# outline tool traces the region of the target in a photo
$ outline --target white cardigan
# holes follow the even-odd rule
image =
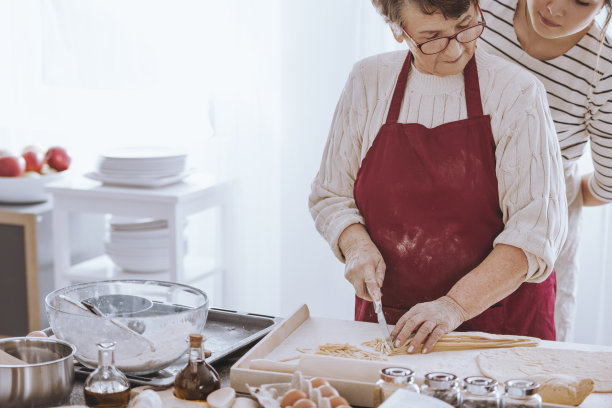
[[[504,230],[495,238],[494,245],[501,243],[524,249],[529,264],[528,281],[537,282],[544,280],[552,271],[555,260],[565,239],[567,226],[567,206],[561,157],[543,86],[536,78],[518,66],[477,49],[476,56],[484,113],[491,115],[491,123],[496,149],[495,153],[500,205],[503,214]],[[344,260],[338,245],[339,235],[351,224],[365,222],[356,206],[353,193],[354,181],[361,164],[385,119],[398,75],[406,55],[406,50],[372,56],[356,63],[348,79],[336,109],[319,171],[312,184],[309,205],[317,229],[328,242],[338,258]],[[413,66],[409,75],[407,87],[399,117],[400,123],[418,123],[430,128],[445,123],[467,118],[463,74],[444,77],[422,74]]]

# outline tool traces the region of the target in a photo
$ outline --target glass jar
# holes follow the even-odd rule
[[[85,403],[89,407],[97,407],[124,408],[128,406],[130,398],[130,384],[126,376],[114,366],[114,356],[115,342],[98,343],[98,366],[86,379],[83,387]]]
[[[461,394],[461,408],[500,408],[500,399],[497,390],[497,381],[488,377],[476,376],[464,378],[464,388]]]
[[[530,380],[516,379],[514,380],[509,380],[505,382],[505,393],[502,400],[502,408],[542,408],[542,399],[538,393],[539,389],[539,384]]]
[[[414,372],[410,369],[399,367],[390,367],[380,370],[380,379],[375,383],[374,400],[374,405],[377,407],[388,398],[398,389],[402,388],[412,392],[419,393],[419,389],[418,385],[414,383]]]
[[[451,405],[456,408],[460,408],[460,388],[458,384],[457,377],[453,374],[441,372],[433,372],[425,375],[424,383],[421,387],[421,393],[441,400]]]

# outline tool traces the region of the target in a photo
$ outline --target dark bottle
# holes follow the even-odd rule
[[[174,395],[178,398],[186,400],[196,400],[205,401],[208,395],[212,392],[220,388],[220,378],[216,370],[205,361],[202,350],[203,334],[190,334],[190,338],[189,361],[186,367],[176,376],[174,386]]]
[[[128,406],[130,398],[130,386],[129,382],[123,373],[115,368],[114,363],[114,353],[115,343],[100,343],[98,346],[99,361],[97,369],[92,372],[87,378],[84,384],[84,392],[85,402],[88,407],[107,408],[124,408]]]

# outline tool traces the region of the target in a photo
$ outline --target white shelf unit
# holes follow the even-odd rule
[[[224,275],[231,271],[230,245],[233,241],[232,232],[232,190],[230,182],[216,182],[212,177],[201,174],[196,174],[179,183],[159,188],[141,188],[110,186],[82,177],[76,177],[47,185],[46,190],[53,195],[53,228],[54,280],[56,289],[71,283],[111,279],[144,279],[167,280],[187,284],[192,284],[205,279],[214,281],[215,292],[220,294],[221,299],[216,298],[215,305],[222,306],[227,296],[226,280]],[[104,255],[72,265],[70,259],[69,214],[73,212],[108,214],[132,217],[163,219],[167,220],[169,231],[169,250],[170,268],[166,271],[151,273],[144,273],[123,271],[114,265],[108,256]],[[185,257],[182,230],[186,217],[213,208],[220,208],[220,248],[215,258],[205,258],[192,255]],[[189,252],[198,252],[194,249]]]

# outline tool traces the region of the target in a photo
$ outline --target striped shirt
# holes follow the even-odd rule
[[[522,49],[513,27],[513,20],[518,0],[481,0],[480,4],[486,20],[486,28],[479,41],[478,46],[518,64],[537,76],[545,86],[552,115],[560,144],[565,169],[572,167],[583,154],[589,141],[593,160],[594,174],[589,183],[590,192],[601,201],[612,202],[612,49],[609,36],[605,38],[598,66],[598,73],[593,77],[594,70],[596,65],[601,27],[595,23],[583,38],[573,47],[563,55],[547,61],[543,61],[533,58]],[[572,201],[577,191],[576,186],[568,186],[568,202]],[[590,86],[593,86],[591,101],[587,100]]]

